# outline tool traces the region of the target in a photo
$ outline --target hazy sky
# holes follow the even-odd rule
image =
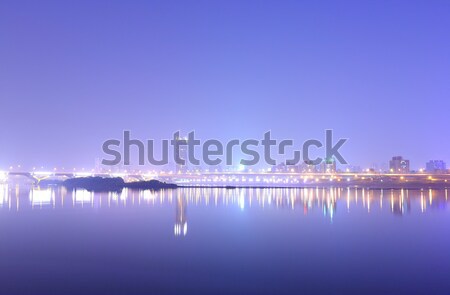
[[[334,129],[336,136],[350,138],[342,151],[349,162],[363,166],[387,161],[394,155],[402,155],[410,159],[413,168],[423,167],[428,159],[443,159],[450,163],[449,113],[450,104],[450,1],[14,1],[0,0],[0,170],[11,165],[83,167],[93,166],[95,157],[102,157],[101,144],[107,138],[119,138],[125,128],[138,138],[169,138],[177,129],[186,132],[195,130],[200,138],[262,138],[264,131],[271,130],[275,138],[293,138],[299,145],[308,138],[324,138],[324,129]]]

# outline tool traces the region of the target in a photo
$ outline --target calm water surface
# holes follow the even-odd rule
[[[182,189],[156,192],[124,190],[120,193],[92,193],[82,190],[68,191],[63,188],[39,188],[11,183],[0,185],[0,294],[450,294],[450,214],[447,190],[393,190],[333,189]]]

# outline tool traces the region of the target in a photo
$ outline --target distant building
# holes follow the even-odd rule
[[[410,161],[405,159],[401,156],[395,156],[390,160],[389,164],[390,172],[395,173],[409,173],[410,171]]]
[[[335,159],[326,159],[321,163],[320,167],[320,171],[323,173],[335,173],[336,171],[336,163]]]
[[[102,172],[102,168],[100,159],[99,158],[95,158],[95,162],[94,167],[95,172],[98,173]]]
[[[360,166],[348,165],[347,166],[345,170],[345,172],[360,173],[362,170]]]
[[[283,162],[275,166],[272,166],[271,171],[274,172],[288,172],[288,166]]]
[[[313,173],[317,172],[316,165],[314,165],[313,161],[309,160],[307,160],[303,162],[298,166],[298,171],[302,173]]]
[[[426,163],[426,171],[430,173],[442,173],[446,172],[446,163],[442,160],[430,160],[430,161]]]
[[[208,170],[211,172],[221,172],[223,171],[223,167],[219,164],[217,165],[210,165],[208,166]]]
[[[188,141],[186,137],[183,138],[179,137],[176,139],[179,143],[179,144],[175,146],[174,151],[175,155],[178,155],[181,160],[184,160],[184,164],[180,163],[176,163],[176,172],[179,173],[183,173],[187,172],[188,168],[188,145],[187,147]]]

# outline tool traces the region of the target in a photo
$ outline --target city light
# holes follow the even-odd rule
[[[0,171],[0,181],[4,181],[8,179],[8,172],[2,171]]]

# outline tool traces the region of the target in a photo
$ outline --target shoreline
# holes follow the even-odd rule
[[[292,185],[228,185],[206,185],[202,184],[196,185],[191,184],[187,185],[163,182],[158,180],[141,181],[133,182],[126,182],[120,177],[113,178],[91,177],[75,178],[56,183],[42,183],[42,184],[62,186],[71,189],[81,188],[91,191],[120,191],[125,188],[139,190],[157,190],[166,189],[189,188],[244,189],[307,189],[312,188],[316,189],[333,188],[363,189],[374,190],[400,190],[404,189],[413,190],[418,190],[437,189],[442,190],[450,188],[450,186],[447,182],[443,183],[417,182],[400,183],[396,182],[374,183],[350,183],[344,182],[322,183],[315,183]]]
[[[442,186],[438,185],[434,186],[413,186],[409,187],[405,186],[374,186],[352,185],[322,185],[300,186],[218,186],[210,185],[212,186],[198,185],[199,186],[191,185],[184,186],[179,184],[177,188],[211,188],[234,189],[287,189],[307,189],[314,188],[312,189],[323,188],[344,188],[357,189],[380,190],[403,190],[401,189],[416,190],[437,189],[439,190],[450,189],[450,186]]]

